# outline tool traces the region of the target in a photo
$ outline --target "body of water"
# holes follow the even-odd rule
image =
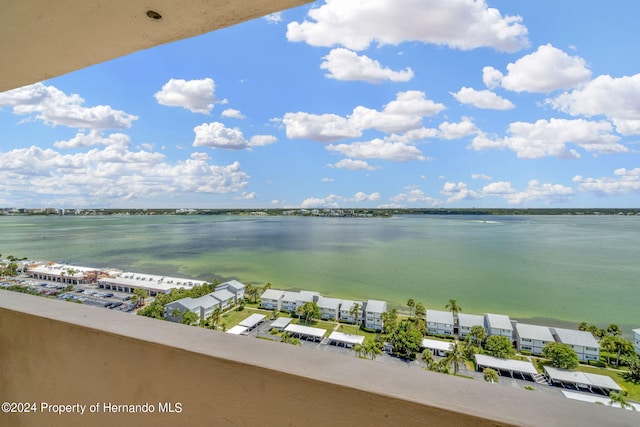
[[[454,216],[401,216],[389,218],[246,217],[223,216],[116,216],[94,217],[0,217],[0,254],[34,259],[60,261],[82,266],[111,267],[144,273],[180,276],[209,281],[235,279],[260,285],[270,281],[274,288],[315,290],[326,296],[356,299],[381,299],[402,310],[408,298],[423,302],[427,308],[444,310],[448,299],[455,298],[464,312],[479,314],[486,312],[506,314],[519,320],[561,326],[576,326],[581,320],[604,326],[615,322],[625,329],[625,334],[640,326],[640,218],[617,216],[512,216],[502,217]]]

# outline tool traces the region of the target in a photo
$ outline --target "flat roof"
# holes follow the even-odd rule
[[[237,335],[239,335],[247,331],[249,329],[246,327],[238,325],[237,325],[233,327],[226,331],[226,333]]]
[[[295,324],[289,324],[285,329],[285,331],[296,334],[311,336],[319,338],[323,338],[327,331],[323,329],[311,327]]]
[[[458,322],[460,327],[464,327],[481,326],[484,328],[484,317],[480,315],[467,314],[463,313],[458,313]]]
[[[424,338],[422,341],[422,347],[430,349],[433,349],[441,351],[451,351],[452,349],[452,343],[447,341],[434,340],[432,339]]]
[[[382,313],[386,311],[386,303],[385,301],[375,300],[368,300],[366,304],[366,311],[369,312],[378,313]]]
[[[551,342],[555,342],[550,330],[549,327],[528,324],[516,323],[516,329],[518,334],[520,338],[525,338],[535,340]]]
[[[492,356],[476,354],[475,359],[478,366],[494,368],[506,371],[523,373],[533,375],[538,373],[534,366],[531,362],[527,362],[523,361],[497,358]]]
[[[583,346],[586,347],[590,347],[599,348],[599,344],[590,332],[586,331],[574,330],[570,329],[558,328],[552,328],[559,340],[561,342],[566,344]]]
[[[600,403],[606,406],[610,406],[618,408],[622,408],[619,403],[613,403],[612,405],[610,398],[593,395],[584,393],[561,390],[562,394],[567,398],[584,402],[595,403]],[[627,403],[631,405],[637,410],[635,411],[640,411],[640,404],[629,402]],[[634,409],[628,407],[624,409],[630,410]]]
[[[287,291],[283,291],[282,294],[282,300],[284,301],[291,302],[295,302],[297,299],[298,301],[299,293],[297,292]]]
[[[322,297],[319,297],[317,303],[318,307],[323,308],[337,310],[341,304],[341,300],[334,298],[324,297],[320,296]]]
[[[107,277],[99,278],[97,282],[119,285],[167,291],[178,288],[191,288],[197,285],[202,285],[208,282],[203,281],[163,276],[136,273],[132,272],[125,272],[113,277]]]
[[[426,310],[426,318],[427,322],[433,322],[441,324],[454,325],[454,320],[453,313],[447,311],[431,310]]]
[[[359,305],[360,303],[360,310],[362,310],[363,304],[362,302],[350,300],[342,300],[341,306],[340,309],[342,311],[350,311],[354,304],[358,303]]]
[[[271,329],[275,328],[282,329],[286,327],[293,319],[292,318],[284,317],[279,317],[271,323]]]
[[[355,345],[356,344],[362,344],[365,337],[360,335],[348,334],[336,331],[333,331],[329,337],[329,340],[341,342]]]
[[[604,389],[613,390],[622,390],[620,386],[611,378],[608,376],[575,371],[573,371],[545,366],[545,371],[552,380],[579,385],[593,386]]]
[[[256,313],[249,316],[240,322],[238,323],[240,324],[237,325],[246,327],[250,329],[254,327],[260,323],[264,320],[266,316],[261,314]]]
[[[506,330],[513,330],[513,327],[511,323],[510,318],[506,315],[486,313],[485,318],[487,322],[487,326],[490,328],[496,328]]]
[[[266,289],[262,294],[260,298],[275,300],[279,299],[283,296],[284,292],[285,291],[274,289]]]

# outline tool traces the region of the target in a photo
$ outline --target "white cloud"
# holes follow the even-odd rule
[[[407,91],[397,93],[396,98],[385,105],[381,111],[361,106],[355,107],[351,115],[346,118],[333,114],[325,114],[319,115],[302,112],[284,114],[282,121],[286,128],[286,134],[288,138],[309,139],[322,142],[332,142],[347,138],[361,137],[363,130],[374,129],[390,133],[404,132],[421,129],[423,117],[433,116],[446,108],[443,104],[437,103],[427,98],[423,91]]]
[[[583,86],[568,93],[564,93],[555,98],[546,101],[555,108],[563,112],[573,115],[593,116],[602,115],[612,119],[617,129],[622,135],[640,135],[640,73],[632,76],[626,76],[619,78],[614,78],[608,75],[601,75]]]
[[[444,122],[439,125],[439,131],[440,129],[439,137],[443,139],[449,140],[462,138],[469,135],[477,134],[479,130],[471,120],[471,118],[463,117],[462,121],[458,123],[454,123]]]
[[[341,153],[347,157],[356,158],[375,158],[402,162],[414,160],[426,160],[420,151],[414,146],[401,142],[392,142],[376,138],[370,141],[362,142],[356,142],[349,144],[344,144],[332,145],[327,146],[327,150]]]
[[[333,194],[324,197],[318,198],[313,197],[305,199],[300,206],[302,208],[339,208],[343,204],[361,204],[365,202],[371,202],[378,201],[381,197],[380,193],[374,192],[369,194],[362,192],[356,192],[353,197],[345,197]]]
[[[283,18],[282,17],[282,12],[277,12],[264,16],[264,18],[268,23],[272,24],[276,24],[282,22]]]
[[[159,104],[167,106],[180,107],[187,109],[195,113],[209,114],[214,107],[214,103],[218,100],[215,95],[215,82],[210,78],[188,81],[181,79],[171,79],[163,85],[162,89],[154,95]]]
[[[221,114],[222,117],[232,118],[239,119],[244,119],[245,117],[239,110],[233,109],[225,109]]]
[[[0,107],[12,107],[13,113],[19,115],[34,115],[36,119],[53,126],[60,125],[72,128],[100,130],[129,128],[138,117],[119,110],[114,110],[109,106],[101,105],[89,108],[82,106],[85,100],[76,94],[68,95],[53,86],[46,86],[41,83],[30,85],[0,93]]]
[[[351,170],[368,170],[370,171],[376,169],[369,165],[366,161],[360,160],[347,159],[343,159],[335,163],[327,165],[332,168],[343,168]]]
[[[488,87],[496,87],[499,80],[502,87],[511,91],[522,92],[546,93],[559,89],[564,89],[576,86],[589,80],[591,76],[591,72],[583,59],[577,56],[571,56],[547,43],[541,46],[534,52],[519,59],[514,63],[507,64],[507,74],[500,79],[501,73],[490,67],[483,68],[483,79]]]
[[[322,177],[320,181],[326,183],[330,182],[334,182],[335,180],[335,179],[327,177],[324,177],[323,179]]]
[[[492,148],[508,148],[515,152],[519,158],[539,158],[547,156],[553,156],[563,158],[580,158],[580,154],[576,150],[567,148],[567,144],[573,144],[587,151],[597,153],[606,153],[627,152],[628,148],[618,142],[620,138],[611,133],[612,127],[610,123],[602,121],[598,122],[579,119],[573,120],[557,119],[539,120],[534,123],[520,122],[511,123],[508,129],[511,136],[492,139],[481,133],[474,138],[470,147],[476,150],[480,150]]]
[[[541,201],[547,204],[560,203],[568,201],[574,193],[572,188],[557,184],[541,183],[536,180],[530,180],[527,187],[524,191],[518,192],[505,193],[504,196],[508,203],[519,205],[526,202]]]
[[[328,70],[327,77],[338,80],[347,81],[365,81],[371,83],[377,83],[387,80],[398,82],[405,82],[413,79],[413,72],[409,67],[402,71],[394,71],[388,68],[383,68],[379,61],[370,58],[364,55],[360,56],[354,52],[343,48],[332,49],[324,58],[320,68]]]
[[[353,50],[363,50],[373,43],[380,45],[397,45],[403,42],[411,41],[448,46],[452,48],[466,50],[482,47],[492,47],[500,51],[513,52],[528,46],[527,30],[519,16],[503,16],[496,8],[489,8],[484,0],[381,0],[373,2],[369,0],[351,0],[347,2],[339,0],[326,0],[325,4],[310,10],[308,14],[312,21],[296,22],[289,23],[287,29],[287,40],[292,41],[303,41],[311,45],[328,47],[340,45]]]
[[[286,134],[289,139],[309,139],[322,142],[331,142],[346,138],[352,138],[361,136],[362,132],[346,119],[334,114],[326,114],[318,115],[301,112],[295,113],[286,113],[281,121],[286,126]]]
[[[472,174],[471,177],[475,180],[479,179],[491,181],[494,179],[490,176],[485,174]]]
[[[48,198],[56,199],[59,206],[72,204],[109,206],[126,200],[150,198],[168,194],[203,193],[228,193],[240,191],[248,184],[249,176],[241,170],[238,161],[225,166],[209,165],[207,157],[194,153],[190,159],[169,163],[162,153],[143,151],[130,151],[126,145],[110,145],[100,149],[95,148],[86,152],[63,154],[51,149],[44,149],[34,146],[0,153],[0,180],[11,194],[20,194],[23,202],[32,196],[34,202]]]
[[[194,147],[200,147],[204,146],[212,148],[218,148],[236,150],[246,149],[255,146],[267,145],[276,142],[276,137],[269,135],[256,135],[247,140],[245,138],[242,131],[238,128],[229,128],[219,122],[214,122],[210,123],[204,123],[194,128],[195,137],[193,144]]]
[[[233,198],[235,200],[252,200],[256,198],[257,198],[257,193],[253,192],[248,193],[244,192],[242,192],[242,194]]]
[[[510,101],[497,95],[497,94],[488,90],[483,90],[479,91],[468,87],[463,87],[456,93],[451,93],[460,103],[474,106],[481,109],[506,110],[515,108],[515,105]]]
[[[498,70],[489,66],[483,67],[483,81],[486,86],[490,89],[494,89],[500,87],[503,78],[503,74]]]
[[[511,182],[501,181],[498,182],[493,182],[489,184],[482,188],[481,192],[483,196],[489,197],[494,196],[503,196],[515,194],[516,190],[512,188]]]
[[[78,132],[72,139],[65,141],[55,141],[53,146],[63,149],[77,149],[97,145],[103,145],[108,146],[112,145],[125,146],[130,146],[130,139],[128,135],[120,133],[114,133],[104,137],[101,132],[93,130],[87,133]]]
[[[481,197],[481,195],[474,191],[468,188],[467,184],[463,182],[454,183],[450,182],[446,182],[443,186],[441,192],[444,196],[448,197],[447,203],[453,203],[465,200],[470,200],[477,199]]]
[[[428,205],[432,207],[441,205],[441,201],[425,195],[425,194],[422,190],[414,188],[408,188],[406,192],[397,195],[389,198],[392,202],[403,202],[424,204]],[[402,207],[402,205],[394,204],[388,206],[397,207]]]
[[[599,196],[603,197],[619,195],[623,195],[636,192],[640,194],[640,168],[629,169],[621,168],[614,171],[615,177],[587,178],[580,176],[573,177],[573,182],[577,183],[579,191],[594,193]]]

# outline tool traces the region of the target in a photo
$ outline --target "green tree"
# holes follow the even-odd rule
[[[217,305],[212,311],[210,316],[209,318],[212,328],[213,329],[217,329],[221,319],[222,313],[222,309],[220,305]]]
[[[410,311],[410,316],[413,316],[414,308],[415,310],[415,305],[416,303],[414,299],[410,298],[408,300],[406,305],[409,307]]]
[[[356,334],[358,334],[359,326],[359,320],[361,309],[361,304],[357,302],[352,305],[352,306],[349,312],[350,315],[354,317],[355,322],[356,326],[358,326],[356,329]]]
[[[301,306],[296,307],[296,314],[305,318],[305,324],[309,323],[309,319],[318,318],[322,315],[322,312],[318,305],[314,302],[306,302]]]
[[[245,295],[248,300],[255,303],[256,301],[258,289],[252,284],[250,283],[246,285],[245,290]]]
[[[378,343],[372,340],[371,340],[365,344],[365,354],[371,358],[371,360],[374,360],[378,355],[382,354],[382,350],[378,344]]]
[[[609,335],[616,336],[622,335],[622,331],[620,327],[618,325],[614,324],[610,324],[607,329],[607,332]]]
[[[386,334],[390,333],[396,326],[398,318],[397,310],[395,308],[382,313],[383,329],[383,333]]]
[[[583,331],[587,331],[588,326],[589,326],[587,322],[581,322],[578,327],[578,330]]]
[[[491,368],[484,368],[483,373],[483,379],[488,382],[493,383],[498,383],[499,380],[499,376],[497,371]]]
[[[180,322],[180,323],[188,325],[190,325],[198,321],[199,320],[199,316],[195,313],[190,311],[186,311],[182,314],[182,318]]]
[[[625,364],[629,367],[629,371],[628,375],[631,381],[640,382],[640,356],[637,354],[632,354],[623,358]]]
[[[462,308],[458,305],[456,300],[454,299],[450,299],[448,303],[446,304],[445,308],[452,312],[454,318],[457,318],[458,313],[462,311]]]
[[[422,344],[423,335],[418,328],[415,323],[407,319],[403,319],[389,335],[388,340],[392,347],[394,353],[402,357],[409,359],[414,359]]]
[[[634,350],[633,344],[626,339],[620,336],[616,336],[608,335],[603,338],[600,342],[601,348],[609,353],[613,353],[616,354],[616,361],[615,365],[619,367],[621,356],[633,354]],[[609,356],[606,357],[609,359]],[[610,363],[610,360],[607,361]]]
[[[464,364],[465,358],[462,352],[461,347],[459,342],[454,342],[451,346],[451,351],[447,352],[446,358],[445,359],[449,365],[453,365],[454,375],[459,373],[459,364]]]
[[[493,335],[486,340],[485,349],[489,354],[495,357],[502,358],[509,358],[515,355],[515,349],[514,349],[511,341],[508,337],[499,335]]]
[[[542,350],[542,355],[549,360],[554,367],[564,369],[575,369],[579,364],[579,360],[576,353],[569,345],[557,342],[551,342],[546,344]]]
[[[632,405],[628,402],[627,401],[625,396],[621,393],[615,392],[616,391],[611,391],[609,395],[610,399],[609,404],[611,406],[615,404],[619,404],[622,409],[630,408],[635,411],[636,410],[635,406]]]
[[[144,306],[145,304],[145,300],[147,297],[147,291],[144,289],[140,288],[136,288],[133,292],[134,296],[132,299],[134,300],[137,306]]]
[[[353,345],[352,349],[355,353],[356,357],[361,357],[364,353],[365,355],[365,346],[362,344],[357,344]]]
[[[416,302],[415,307],[415,317],[419,318],[423,318],[426,314],[426,308],[422,302]]]
[[[470,340],[476,346],[482,346],[482,343],[486,340],[487,336],[486,331],[483,326],[477,325],[473,325],[470,329],[469,333],[468,333],[466,338]]]
[[[429,349],[425,349],[422,353],[421,359],[422,361],[425,365],[428,370],[434,370],[436,366],[436,361],[432,351]]]

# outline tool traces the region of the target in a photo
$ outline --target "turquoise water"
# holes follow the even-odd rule
[[[443,309],[449,298],[455,298],[464,312],[481,314],[485,312],[503,313],[520,320],[532,320],[539,323],[573,326],[582,320],[604,326],[615,322],[628,331],[640,326],[640,218],[616,216],[519,216],[497,217],[459,216],[402,216],[391,218],[225,217],[213,216],[111,216],[107,217],[0,217],[0,254],[36,259],[61,261],[82,265],[188,277],[205,280],[234,278],[258,284],[269,282],[276,288],[316,290],[328,296],[363,299],[383,299],[400,309],[409,297],[421,301],[430,309]]]

